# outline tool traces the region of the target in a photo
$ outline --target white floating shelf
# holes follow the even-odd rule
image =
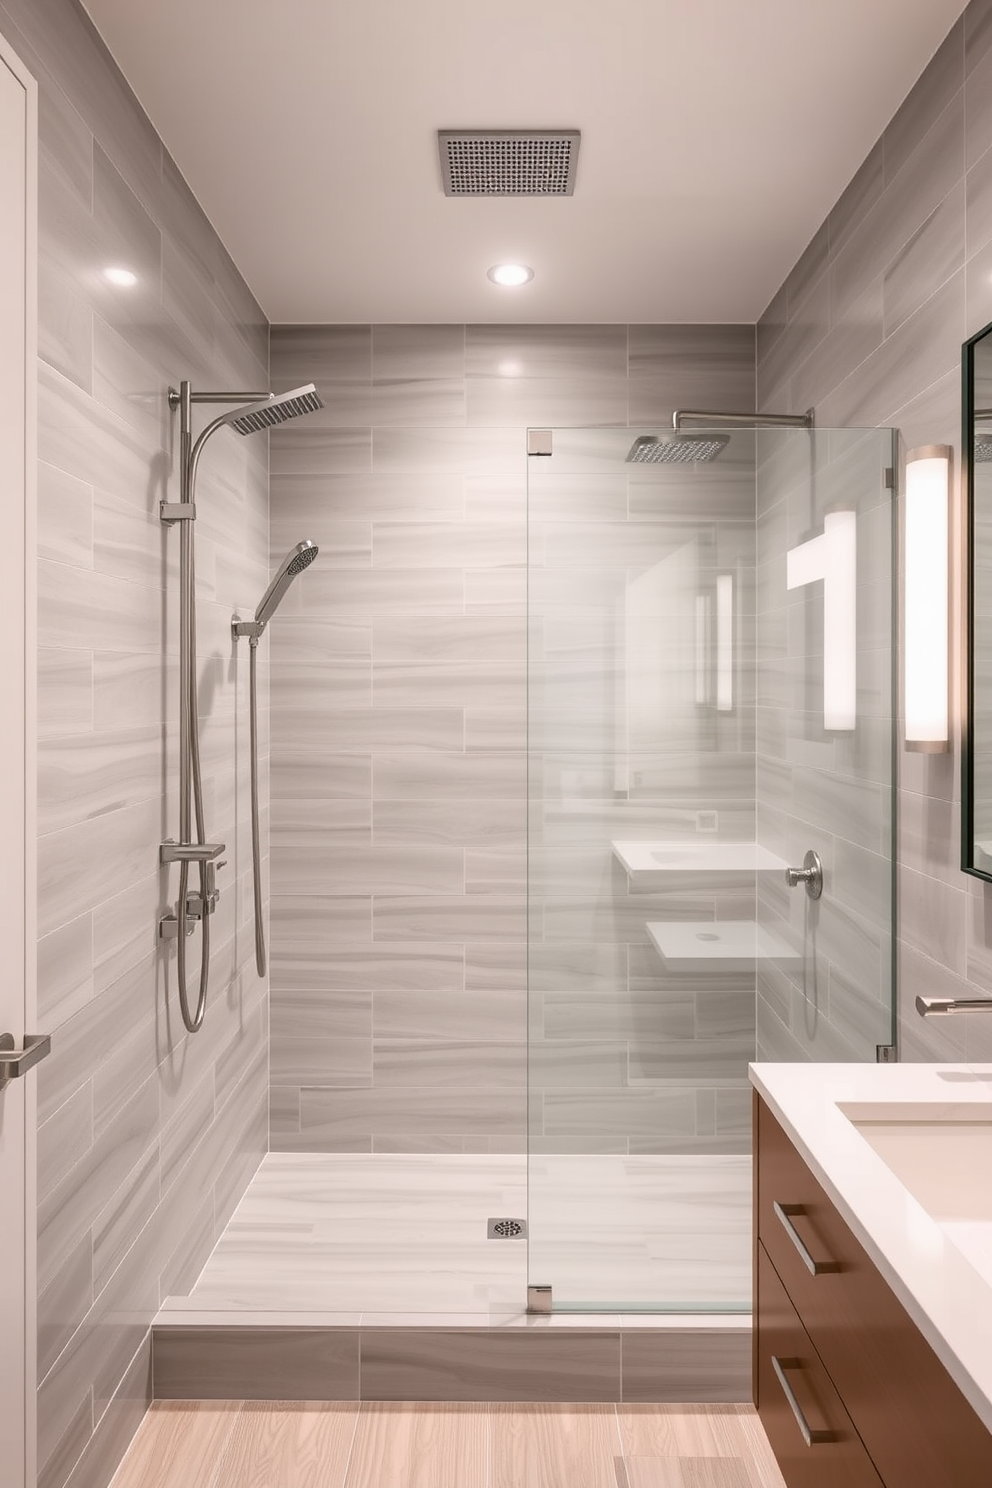
[[[659,884],[672,875],[773,872],[782,874],[787,866],[786,861],[754,842],[706,843],[660,843],[648,841],[625,841],[611,843],[613,853],[631,878],[643,887],[657,880]]]
[[[710,969],[729,972],[752,970],[757,960],[767,960],[799,962],[799,950],[769,928],[751,921],[694,921],[690,922],[649,922],[646,927],[652,942],[669,970],[701,970],[700,963],[706,963]]]

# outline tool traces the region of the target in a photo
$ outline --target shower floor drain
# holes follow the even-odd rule
[[[489,1218],[487,1228],[487,1238],[500,1239],[526,1238],[526,1221],[520,1219],[504,1218]]]

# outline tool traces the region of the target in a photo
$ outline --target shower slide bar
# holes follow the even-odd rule
[[[180,414],[180,502],[160,504],[160,520],[167,525],[178,525],[180,533],[179,780],[179,841],[167,840],[159,844],[160,864],[179,863],[179,886],[175,913],[163,916],[158,923],[161,940],[177,939],[177,977],[180,1011],[184,1025],[191,1034],[200,1031],[206,1010],[210,963],[210,920],[220,899],[216,879],[225,845],[206,841],[200,754],[196,664],[196,606],[194,533],[196,472],[204,447],[213,434],[227,426],[243,436],[261,431],[324,406],[313,383],[281,394],[225,391],[195,392],[187,380],[168,392],[169,406]],[[201,930],[200,978],[195,1011],[191,1010],[187,970],[186,941],[198,923]],[[194,441],[192,430],[192,406],[200,404],[234,404],[207,424]],[[193,864],[199,869],[199,893],[190,893],[189,876]]]

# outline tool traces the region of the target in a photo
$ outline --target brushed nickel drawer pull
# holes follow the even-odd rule
[[[804,1205],[792,1204],[783,1205],[773,1200],[773,1208],[775,1213],[798,1252],[810,1274],[814,1276],[838,1272],[841,1268],[839,1263],[834,1261],[818,1261],[813,1257],[792,1223],[790,1216],[803,1216],[806,1212]]]
[[[788,1380],[784,1371],[803,1367],[799,1358],[788,1358],[780,1359],[773,1355],[771,1361],[773,1369],[796,1421],[807,1447],[833,1442],[836,1438],[832,1430],[819,1430],[811,1428]]]

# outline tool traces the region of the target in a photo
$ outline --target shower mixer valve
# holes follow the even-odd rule
[[[175,861],[199,862],[205,866],[205,892],[201,894],[197,892],[186,894],[186,937],[192,936],[196,925],[206,916],[214,914],[219,903],[220,893],[216,878],[217,871],[227,865],[225,860],[217,861],[219,853],[224,850],[225,844],[177,844],[171,840],[160,845],[160,858],[163,863]],[[159,937],[164,940],[177,939],[179,934],[179,912],[163,915],[159,921]]]

